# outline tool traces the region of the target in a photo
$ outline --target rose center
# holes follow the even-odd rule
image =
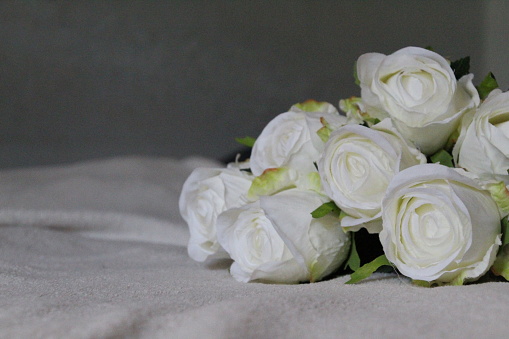
[[[276,145],[277,152],[277,156],[280,156],[284,158],[288,155],[294,153],[294,148],[298,147],[299,140],[302,136],[303,130],[302,126],[296,124],[289,126],[284,126],[287,128],[285,132],[281,134],[280,139]]]
[[[419,223],[421,226],[421,232],[423,236],[429,239],[440,238],[447,232],[447,228],[442,226],[449,224],[442,213],[436,213],[434,208],[431,205],[427,204],[416,209],[416,213],[419,217]]]
[[[366,167],[367,165],[365,159],[363,159],[360,155],[352,153],[350,153],[346,155],[346,168],[351,177],[356,179],[363,178],[366,174]]]
[[[272,253],[269,236],[266,232],[262,225],[260,225],[261,220],[253,219],[254,227],[245,230],[246,234],[240,236],[244,239],[245,245],[243,246],[246,251],[241,254],[245,257],[244,264],[251,267],[255,267],[265,262],[271,258]]]
[[[421,79],[415,76],[411,75],[412,76],[403,76],[401,80],[403,86],[406,90],[407,93],[413,100],[418,101],[423,97],[424,87],[424,86]]]

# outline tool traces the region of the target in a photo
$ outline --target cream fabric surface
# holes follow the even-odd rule
[[[218,166],[205,159],[179,160],[129,157],[64,166],[0,171],[0,338],[11,338],[314,338],[505,338],[509,332],[509,283],[488,283],[457,287],[421,288],[410,285],[408,280],[392,275],[377,274],[358,285],[345,285],[346,276],[312,284],[288,285],[245,284],[235,281],[228,273],[229,261],[196,263],[187,256],[188,231],[178,212],[178,199],[183,182],[195,166]]]

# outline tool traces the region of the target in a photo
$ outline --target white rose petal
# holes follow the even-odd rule
[[[423,153],[428,154],[432,154],[441,149],[447,142],[451,134],[457,129],[462,117],[475,108],[479,103],[477,91],[472,82],[473,74],[463,76],[458,82],[458,87],[449,111],[444,114],[443,117],[436,121],[425,124],[423,126],[413,127],[394,119],[395,124],[404,136],[418,146]],[[449,117],[450,112],[457,112]]]
[[[500,217],[497,206],[487,191],[482,189],[476,182],[452,169],[441,165],[433,164],[425,164],[408,168],[397,174],[393,179],[382,202],[383,229],[379,235],[386,256],[403,274],[413,279],[441,283],[461,284],[466,281],[476,280],[488,270],[495,259],[500,242]]]
[[[255,281],[285,283],[296,283],[306,281],[317,281],[334,271],[347,257],[349,245],[349,235],[343,232],[336,218],[329,216],[313,220],[310,213],[324,202],[326,198],[312,191],[291,189],[270,196],[261,197],[260,201],[225,211],[219,216],[217,227],[219,241],[234,261],[231,268],[231,273],[234,278],[241,282]]]
[[[274,228],[271,222],[260,207],[258,201],[238,208],[232,208],[222,213],[218,218],[217,228],[218,240],[234,261],[230,271],[233,277],[240,282],[259,281],[265,282],[296,283],[306,280],[307,274],[305,267],[299,264]]]
[[[453,150],[453,155],[458,166],[466,169],[477,174],[482,177],[490,177],[504,182],[509,184],[509,92],[503,92],[495,89],[479,107],[477,113],[465,117],[458,140]]]
[[[182,218],[187,222],[190,232],[190,238],[188,246],[189,257],[197,261],[204,261],[208,258],[228,258],[227,254],[221,247],[217,241],[216,230],[216,221],[219,214],[229,208],[240,206],[247,203],[245,198],[254,176],[233,167],[231,168],[196,168],[184,183],[179,200],[179,207]]]
[[[293,106],[292,111],[281,114],[268,123],[254,144],[251,155],[251,170],[255,176],[261,175],[266,169],[284,167],[292,168],[303,173],[311,172],[316,170],[313,163],[318,159],[323,148],[323,143],[318,136],[317,133],[323,126],[321,118],[336,125],[343,121],[346,123],[346,118],[339,115],[336,109],[326,108],[333,105],[327,104],[323,111],[313,112],[307,112]]]
[[[311,212],[329,200],[325,197],[310,190],[290,189],[272,196],[261,197],[260,204],[267,216],[272,222],[275,228],[300,264],[305,266],[308,272],[308,281],[318,281],[333,272],[347,258],[349,247],[349,235],[343,231],[337,218],[331,215],[315,219],[311,217]]]
[[[425,156],[412,145],[405,141],[392,125],[390,119],[386,119],[371,128],[358,125],[347,125],[332,133],[318,164],[319,171],[325,193],[348,215],[342,219],[342,226],[355,230],[365,226],[372,233],[380,232],[382,222],[373,222],[380,219],[381,213],[381,202],[387,187],[393,176],[404,168],[427,162]]]
[[[312,143],[306,120],[306,114],[297,112],[287,112],[279,115],[270,122],[263,130],[261,134],[257,139],[253,147],[251,155],[251,169],[254,175],[258,176],[262,174],[266,169],[273,168],[298,166],[308,171],[312,171],[313,159],[318,157],[319,153]]]
[[[424,154],[431,154],[439,150],[447,141],[450,135],[457,127],[461,118],[467,111],[479,105],[479,96],[472,83],[473,75],[466,75],[457,82],[448,61],[438,54],[425,49],[414,47],[407,47],[387,56],[377,53],[370,53],[360,56],[357,62],[357,71],[361,88],[361,96],[368,114],[379,119],[390,117],[404,137],[415,143]]]

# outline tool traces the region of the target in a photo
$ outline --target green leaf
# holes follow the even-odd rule
[[[253,147],[254,144],[256,140],[257,139],[247,136],[243,138],[235,138],[235,141],[245,146],[249,147]]]
[[[357,62],[354,63],[353,74],[355,82],[355,84],[359,86],[360,84],[360,82],[357,71]]]
[[[348,259],[344,268],[348,268],[348,267],[355,272],[356,271],[360,268],[360,258],[356,248],[354,233],[352,233],[351,239],[351,243],[350,254]]]
[[[462,58],[453,62],[451,62],[451,67],[457,80],[458,80],[463,76],[469,74],[470,64],[470,57],[468,56],[463,58]]]
[[[323,217],[328,214],[331,213],[337,214],[339,217],[340,210],[338,206],[332,201],[323,204],[314,210],[311,214],[313,218],[319,218]]]
[[[488,96],[491,91],[499,87],[499,86],[493,73],[489,72],[488,74],[483,80],[477,87],[481,100],[483,100]]]
[[[387,265],[391,266],[391,264],[388,260],[385,255],[382,255],[373,260],[373,261],[362,266],[350,275],[350,280],[345,283],[348,284],[353,284],[365,279],[372,275],[376,270],[382,266],[386,266]]]
[[[436,153],[431,156],[430,158],[433,163],[439,163],[445,166],[454,168],[453,159],[452,155],[446,151],[442,149]]]
[[[503,232],[502,239],[502,246],[509,244],[509,217],[505,217],[507,218],[502,219],[501,226],[502,224],[502,234]]]
[[[501,220],[502,232],[502,244],[497,255],[497,257],[491,269],[491,270],[495,275],[504,277],[505,279],[509,281],[509,216]]]
[[[509,245],[505,245],[500,247],[500,249],[496,259],[492,267],[491,268],[492,273],[496,275],[497,276],[501,276],[505,278],[505,279],[509,281]]]

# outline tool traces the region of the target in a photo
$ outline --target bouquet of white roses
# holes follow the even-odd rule
[[[230,271],[234,278],[244,282],[255,281],[279,283],[315,282],[343,268],[352,274],[349,284],[363,279],[386,264],[421,285],[461,284],[478,279],[490,271],[509,280],[509,235],[507,217],[509,213],[509,102],[509,92],[501,92],[491,72],[476,88],[469,70],[469,57],[451,62],[429,49],[406,47],[390,55],[375,53],[363,54],[357,61],[355,78],[361,89],[361,96],[340,100],[339,108],[346,113],[342,116],[332,104],[310,100],[295,105],[269,122],[257,139],[245,138],[238,141],[252,147],[250,159],[229,164],[224,168],[197,168],[184,183],[179,203],[181,214],[188,224],[191,235],[187,252],[194,260],[204,261],[210,258],[232,258],[233,262]],[[362,266],[359,254],[363,244],[355,241],[355,233],[363,229],[377,236],[384,253]]]

